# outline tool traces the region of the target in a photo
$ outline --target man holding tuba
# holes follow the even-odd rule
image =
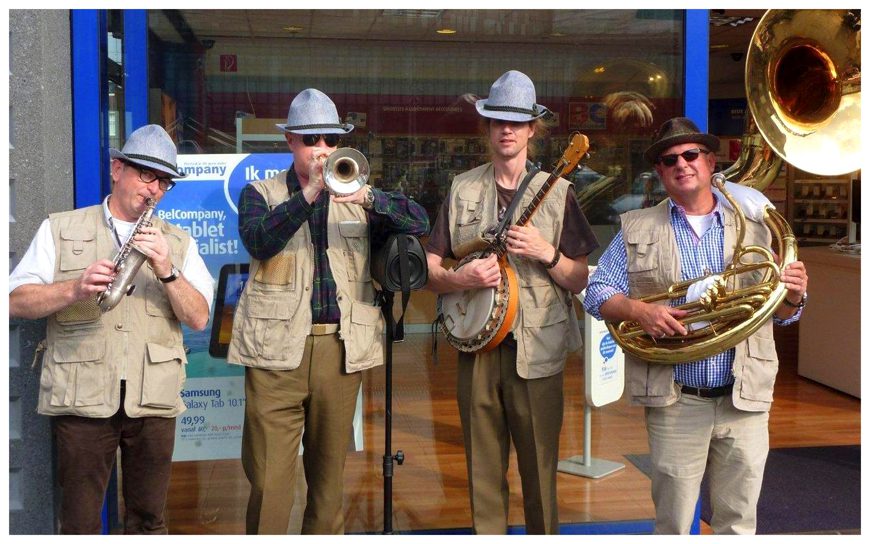
[[[567,180],[558,179],[527,226],[512,225],[507,233],[507,255],[519,281],[519,312],[514,329],[493,351],[459,354],[457,396],[465,445],[473,526],[475,534],[507,534],[509,496],[507,479],[510,445],[515,444],[522,483],[526,529],[529,534],[557,534],[559,530],[556,490],[559,438],[563,414],[563,370],[568,352],[580,349],[579,328],[571,301],[572,294],[584,289],[588,276],[587,255],[599,246]],[[542,137],[545,127],[543,118],[550,110],[536,103],[535,85],[527,75],[511,69],[493,83],[488,98],[476,101],[477,112],[483,117],[492,161],[455,177],[442,207],[426,249],[429,272],[428,289],[438,294],[499,286],[502,272],[495,253],[450,271],[443,266],[444,258],[464,258],[462,248],[500,220],[515,198],[527,205],[548,176],[538,172],[523,195],[518,189],[527,174],[527,159],[536,137]],[[512,222],[520,216],[524,207],[516,207]]]
[[[429,227],[428,216],[421,206],[399,192],[385,192],[366,185],[346,196],[332,196],[325,188],[324,163],[354,125],[340,122],[334,102],[324,93],[312,88],[301,91],[291,102],[286,124],[279,125],[293,154],[293,166],[272,178],[247,184],[241,193],[238,210],[240,238],[251,256],[250,275],[237,307],[227,362],[245,366],[246,405],[242,446],[242,463],[251,487],[246,519],[247,534],[287,534],[294,497],[300,442],[304,446],[303,465],[308,488],[302,534],[343,534],[343,474],[362,371],[384,363],[384,318],[374,301],[375,293],[370,272],[371,240],[383,240],[391,233],[425,234]]]
[[[688,534],[693,519],[702,478],[709,467],[713,531],[718,534],[755,534],[756,508],[769,447],[768,417],[778,365],[771,324],[787,325],[798,320],[806,298],[807,276],[803,263],[797,260],[784,268],[780,278],[787,290],[784,301],[776,310],[773,318],[745,340],[706,359],[673,365],[651,364],[626,352],[628,389],[632,404],[644,406],[652,466],[652,496],[656,510],[656,534]],[[652,208],[629,211],[621,217],[623,226],[600,259],[588,287],[584,306],[592,316],[609,321],[637,321],[653,339],[689,333],[680,320],[687,312],[672,307],[685,301],[673,300],[670,305],[646,303],[635,299],[666,290],[670,284],[721,272],[730,258],[737,229],[734,212],[713,192],[711,182],[719,140],[713,135],[701,133],[690,119],[679,117],[666,121],[657,132],[654,143],[645,151],[645,158],[653,164],[670,198]],[[771,235],[766,227],[746,214],[745,244],[770,247]]]
[[[31,319],[48,318],[39,394],[38,413],[50,415],[57,448],[59,485],[62,489],[60,529],[62,533],[100,534],[101,510],[117,451],[120,446],[125,505],[124,530],[127,534],[166,534],[164,514],[175,434],[175,417],[186,409],[179,395],[184,382],[186,358],[182,341],[181,323],[200,331],[207,326],[214,282],[197,250],[196,242],[184,230],[154,217],[147,226],[138,220],[184,176],[176,168],[176,145],[162,127],[149,124],[132,132],[122,150],[110,149],[112,192],[100,205],[50,215],[42,224],[22,260],[10,276],[10,316]],[[132,242],[147,260],[124,287],[118,306],[105,314],[96,299],[115,279],[117,270],[110,257]]]

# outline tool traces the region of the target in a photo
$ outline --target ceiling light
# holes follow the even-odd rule
[[[295,25],[290,25],[282,28],[284,30],[290,33],[298,33],[302,31],[303,27]]]
[[[455,29],[447,28],[440,28],[442,29],[437,29],[436,32],[440,34],[455,34],[457,31]]]
[[[594,68],[593,72],[596,73],[604,73],[606,70],[607,69],[603,66],[599,66],[595,68]]]

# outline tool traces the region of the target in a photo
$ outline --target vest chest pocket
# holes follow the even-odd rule
[[[625,237],[626,249],[628,258],[627,269],[630,290],[638,289],[645,292],[655,288],[656,282],[655,276],[659,267],[659,248],[657,236],[650,232],[626,232]]]
[[[296,274],[296,259],[294,254],[285,250],[266,260],[261,261],[253,279],[259,290],[266,291],[280,291],[295,290]]]
[[[50,379],[43,380],[42,387],[50,389],[50,402],[52,406],[75,406],[80,407],[104,404],[107,390],[108,369],[104,363],[106,341],[102,338],[67,337],[56,340],[52,348],[52,363],[50,367]],[[48,378],[44,368],[43,377]]]
[[[182,346],[166,346],[155,343],[147,343],[143,372],[143,379],[140,405],[156,408],[163,408],[170,409],[175,407],[183,384],[185,375],[183,365],[187,362]]]
[[[369,235],[368,224],[360,221],[341,221],[338,226],[344,245],[342,253],[347,263],[347,276],[350,281],[365,282],[371,280],[369,257]]]
[[[168,319],[176,319],[175,315],[168,297],[162,287],[155,282],[150,281],[146,283],[145,301],[146,313],[151,316],[162,317]]]
[[[59,250],[59,269],[60,273],[83,270],[97,259],[97,246],[95,242],[95,231],[92,225],[81,225],[74,228],[67,227],[60,231]]]

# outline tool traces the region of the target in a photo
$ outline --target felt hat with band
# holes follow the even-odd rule
[[[654,136],[654,143],[645,150],[644,157],[651,163],[655,163],[661,152],[675,145],[690,143],[696,143],[715,153],[719,149],[720,143],[718,137],[706,133],[702,133],[691,119],[684,117],[675,117],[664,122]]]
[[[117,159],[145,167],[149,169],[167,174],[174,178],[184,178],[186,174],[179,172],[176,164],[177,156],[176,145],[162,126],[151,124],[139,128],[131,133],[121,151],[111,148],[109,152],[112,159]]]
[[[485,117],[514,122],[527,122],[541,117],[550,112],[547,108],[536,103],[536,94],[534,85],[531,79],[523,73],[515,70],[511,70],[503,74],[492,84],[489,96],[484,99],[479,99],[475,104],[478,113]]]
[[[291,101],[286,124],[275,124],[282,131],[300,134],[345,134],[350,132],[355,128],[352,124],[340,122],[336,107],[332,100],[325,94],[317,89],[310,88],[302,91]]]

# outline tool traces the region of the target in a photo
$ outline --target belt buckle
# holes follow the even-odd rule
[[[338,328],[337,324],[325,323],[315,323],[317,324],[312,324],[310,334],[314,336],[320,336],[332,334],[337,332]]]

